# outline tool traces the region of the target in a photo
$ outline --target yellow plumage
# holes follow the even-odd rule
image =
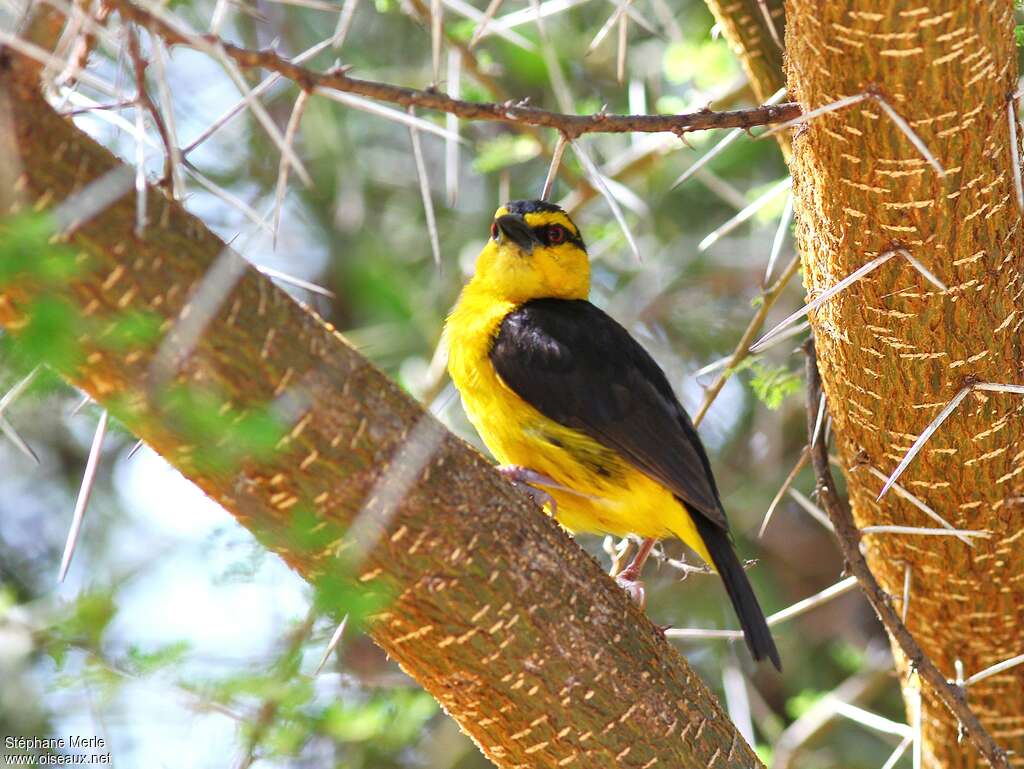
[[[508,244],[491,239],[479,257],[474,277],[465,287],[445,327],[451,377],[462,397],[465,411],[485,444],[501,464],[525,466],[551,479],[564,488],[543,487],[556,501],[556,519],[570,531],[662,538],[672,536],[681,539],[710,564],[711,559],[688,511],[669,490],[615,452],[582,433],[547,418],[508,387],[498,374],[490,358],[491,347],[505,317],[527,301],[541,298],[586,299],[589,293],[589,268],[586,252],[569,242],[537,250],[526,260]],[[561,211],[540,211],[524,215],[531,228],[557,224],[578,237],[572,221]],[[502,207],[495,218],[508,213]]]

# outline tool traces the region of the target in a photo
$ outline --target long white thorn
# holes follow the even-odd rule
[[[987,678],[1018,666],[1024,664],[1024,653],[1022,653],[986,668],[968,677],[964,682],[964,686],[969,686],[977,683]]]
[[[897,747],[882,766],[881,769],[893,769],[898,762],[902,757],[906,751],[914,741],[914,734],[908,736],[903,738]]]
[[[643,261],[638,247],[634,239],[618,201],[611,193],[602,174],[582,146],[581,142],[571,138],[569,142],[586,173],[591,183],[604,197],[616,220],[623,232],[633,254],[639,263]]]
[[[248,103],[247,98],[242,98],[223,113],[194,140],[181,151],[185,156],[193,151],[196,147],[208,139],[212,134],[231,121],[242,112]],[[290,60],[294,64],[301,64],[332,45],[332,38],[318,43]],[[284,78],[279,74],[274,72],[252,89],[251,93],[254,98],[260,96]]]
[[[458,135],[452,135],[445,129],[419,117],[411,116],[407,113],[381,105],[376,102],[344,92],[325,88],[317,87],[315,93],[342,104],[397,123],[435,134],[443,138],[450,138],[463,144],[467,142]]]
[[[440,269],[441,263],[441,252],[439,238],[429,180],[424,159],[419,133],[415,127],[410,126],[410,136],[420,191],[433,255],[436,266]],[[410,116],[415,117],[414,106],[408,108]]]
[[[798,460],[778,491],[770,504],[757,534],[758,538],[762,538],[773,515],[779,503],[790,487],[799,473],[807,463],[810,455],[807,446],[802,451]]]
[[[966,384],[940,412],[915,441],[892,473],[885,482],[876,500],[880,500],[898,479],[931,437],[971,391],[974,386]]]
[[[619,0],[618,4],[614,11],[610,14],[589,45],[584,55],[588,55],[594,51],[600,44],[625,12],[627,5],[633,0]]]
[[[992,392],[996,392],[1018,394],[1024,394],[1024,385],[993,383],[982,382],[974,384],[973,389]]]
[[[168,163],[171,174],[172,189],[175,199],[180,200],[184,197],[185,191],[184,178],[182,168],[182,156],[178,139],[172,96],[167,77],[167,54],[166,47],[162,39],[157,36],[152,37],[154,70],[158,97],[162,114],[162,118],[168,134],[170,145]]]
[[[920,137],[910,126],[908,122],[893,109],[884,98],[879,95],[871,96],[880,106],[890,119],[907,138],[923,157],[934,169],[939,176],[945,176],[947,172]]]
[[[780,50],[784,47],[777,28],[769,10],[766,0],[757,0],[757,5],[767,27],[770,35]]]
[[[479,21],[468,44],[469,49],[473,49],[486,32],[488,26],[492,21],[503,0],[490,0],[482,18]]]
[[[39,372],[41,366],[36,366],[0,398],[0,414],[23,393],[34,380]]]
[[[542,190],[541,195],[541,200],[549,201],[567,143],[567,139],[563,134],[559,134],[558,138],[552,152],[552,158]]]
[[[359,0],[345,0],[343,5],[333,34],[330,43],[336,51],[342,47],[350,29]]]
[[[269,236],[273,237],[273,231],[271,225],[267,222],[266,217],[262,216],[249,205],[229,191],[221,187],[202,174],[197,172],[186,166],[186,173],[210,193],[241,213],[246,218]]]
[[[453,207],[458,203],[460,159],[460,144],[453,138],[445,138],[445,171],[447,202],[449,207]],[[449,51],[447,62],[448,95],[455,100],[461,98],[461,75],[462,53],[457,47],[451,47]],[[455,115],[450,113],[445,116],[447,132],[454,137],[459,136],[459,118]]]
[[[430,20],[433,84],[435,88],[440,84],[441,66],[441,58],[443,43],[443,5],[441,0],[430,0]]]
[[[257,270],[268,277],[286,284],[298,287],[319,295],[331,298],[335,298],[335,293],[327,288],[269,267],[254,265]]]
[[[899,525],[868,525],[860,529],[861,534],[896,534],[909,535],[970,537],[991,538],[991,532],[982,530],[971,530],[918,527]]]
[[[534,7],[529,7],[507,14],[496,19],[488,28],[488,33],[498,34],[498,30],[507,30],[557,14],[586,3],[591,0],[549,0]]]
[[[108,413],[105,409],[100,416],[87,460],[73,514],[73,518],[66,542],[59,570],[58,581],[63,582],[65,578],[78,542],[85,511],[89,501],[96,476],[103,442],[107,430],[108,420]]]
[[[819,400],[819,404],[811,441],[811,447],[815,446],[820,435],[821,428],[823,424],[826,412],[826,397],[824,392],[821,392]]]
[[[929,270],[915,257],[905,248],[896,249],[900,255],[904,256],[911,265],[923,276],[930,282],[937,287],[943,292],[948,292],[948,287],[937,277]]]
[[[620,16],[618,27],[617,56],[617,64],[616,69],[618,82],[623,84],[625,77],[626,61],[628,46],[628,30],[629,16],[625,13]],[[633,0],[622,0],[628,9],[628,4]]]
[[[904,581],[901,606],[901,620],[905,625],[907,621],[909,607],[910,603],[912,580],[912,568],[910,562],[904,563]]]
[[[1017,99],[1015,94],[1008,100],[1007,109],[1009,129],[1011,164],[1017,203],[1019,212],[1024,213],[1024,183],[1022,183],[1022,176],[1020,154],[1018,139]]]
[[[912,737],[912,731],[909,725],[896,722],[851,704],[836,699],[833,704],[836,713],[867,727],[883,733],[896,735],[902,738]]]
[[[794,208],[794,196],[791,189],[787,197],[772,244],[767,265],[761,287],[767,286],[771,279],[775,265],[782,250],[793,218]]]
[[[345,631],[350,616],[346,614],[341,621],[335,630],[326,648],[322,657],[314,671],[312,677],[318,676],[324,668],[337,647]]]
[[[806,112],[791,120],[777,125],[760,134],[757,138],[764,138],[783,131],[796,125],[802,124],[822,115],[836,111],[869,99],[871,95],[867,93],[861,93],[845,97]]]
[[[682,184],[725,150],[728,146],[745,133],[744,129],[736,128],[731,130],[708,151],[683,172],[671,185],[669,189],[674,189]],[[786,93],[786,88],[779,88],[763,105],[770,106],[779,103]]]
[[[705,251],[720,239],[751,218],[775,198],[780,192],[790,189],[792,184],[792,177],[787,177],[774,185],[768,190],[726,222],[708,235],[698,244],[698,251]]]
[[[144,236],[147,219],[147,200],[148,202],[146,171],[145,113],[143,103],[143,95],[138,94],[135,105],[135,123],[134,130],[136,151],[135,156],[135,187],[136,199],[134,235],[141,240]]]
[[[927,516],[944,528],[954,532],[955,527],[933,509],[899,483],[893,483],[891,487],[893,492],[916,507]],[[887,476],[878,469],[872,465],[859,465],[854,465],[854,469],[863,466],[867,467],[870,473],[884,483],[887,481]],[[975,547],[974,543],[968,536],[956,535],[959,539],[970,547]]]
[[[36,464],[40,464],[39,457],[11,423],[4,416],[0,415],[0,429],[9,440],[13,443],[15,447]]]
[[[488,19],[486,11],[482,13],[464,0],[443,0],[446,7],[455,12],[477,23],[477,41],[487,35],[493,34],[528,52],[534,52],[538,49],[530,40],[500,24],[498,20]],[[524,12],[530,14],[529,22],[536,18],[532,10],[528,9]]]
[[[278,177],[276,186],[272,226],[274,247],[276,247],[284,198],[287,190],[289,164],[286,162],[286,157],[282,154],[279,164]],[[309,97],[309,91],[301,90],[296,98],[284,135],[284,141],[287,146],[293,147],[295,136],[298,130],[307,101]]]
[[[857,584],[856,578],[851,576],[819,592],[769,616],[766,621],[770,628],[803,614],[821,605],[854,589]],[[692,628],[671,628],[665,631],[666,637],[679,639],[692,638],[705,638],[738,639],[743,637],[743,632],[738,630],[727,630]]]
[[[834,534],[834,527],[825,512],[801,492],[791,487],[788,491],[789,496],[803,509],[824,527]]]
[[[768,341],[786,329],[796,321],[818,308],[834,296],[883,264],[895,255],[897,251],[891,250],[883,253],[862,266],[834,285],[820,294],[813,300],[797,311],[790,315],[761,337],[750,349],[755,353],[760,352],[766,345]]]

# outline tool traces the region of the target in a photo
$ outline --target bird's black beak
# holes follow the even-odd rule
[[[508,239],[520,247],[528,256],[540,242],[535,233],[521,215],[502,215],[495,220],[500,234],[499,240]]]

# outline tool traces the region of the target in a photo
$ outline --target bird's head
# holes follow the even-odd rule
[[[500,299],[518,303],[539,298],[585,299],[589,292],[589,262],[585,245],[577,227],[566,213],[556,205],[541,200],[510,201],[497,210],[490,227],[490,238],[477,260],[473,284]]]

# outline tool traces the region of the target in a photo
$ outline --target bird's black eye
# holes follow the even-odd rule
[[[490,229],[490,234],[491,238],[496,240],[498,236],[498,226],[496,222],[492,222]]]
[[[564,227],[560,225],[551,225],[547,227],[546,236],[547,242],[551,245],[558,245],[566,241],[568,233]]]

